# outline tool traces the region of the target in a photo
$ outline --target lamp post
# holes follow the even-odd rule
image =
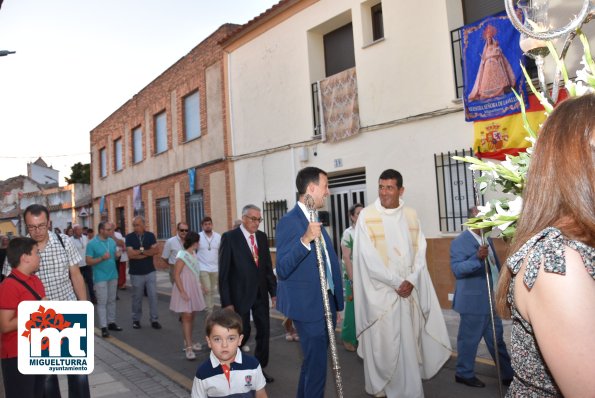
[[[521,40],[520,45],[525,55],[534,58],[537,66],[540,89],[554,105],[557,100],[559,89],[558,83],[562,72],[557,62],[551,97],[548,93],[544,75],[544,57],[548,52],[545,42],[560,38],[564,38],[564,45],[559,57],[563,60],[572,41],[576,36],[577,30],[595,18],[595,9],[590,0],[584,0],[582,7],[578,15],[562,28],[550,28],[548,19],[549,5],[550,0],[516,0],[517,5],[523,14],[524,23],[520,20],[515,8],[515,0],[505,0],[505,9],[513,25],[521,34]]]

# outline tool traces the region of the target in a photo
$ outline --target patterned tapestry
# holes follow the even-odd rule
[[[329,142],[335,142],[352,136],[358,133],[360,128],[359,113],[359,109],[357,97],[357,81],[355,67],[331,76],[320,82],[320,87],[322,102],[322,109],[324,128],[324,138]]]

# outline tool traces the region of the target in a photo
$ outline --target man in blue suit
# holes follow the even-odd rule
[[[299,196],[299,200],[295,207],[279,221],[276,231],[277,253],[277,309],[293,321],[300,337],[300,342],[304,357],[301,369],[297,398],[316,398],[324,396],[327,368],[328,337],[326,328],[320,279],[314,240],[322,236],[322,256],[325,267],[327,292],[334,323],[336,319],[336,312],[343,310],[343,291],[340,265],[329,236],[320,222],[310,222],[310,215],[305,205],[305,198],[307,194],[313,197],[316,209],[322,208],[329,193],[327,175],[323,170],[313,167],[308,167],[299,171],[295,181]]]
[[[489,245],[482,244],[481,230],[467,230],[452,241],[450,249],[451,267],[456,279],[456,289],[453,302],[453,309],[460,314],[460,322],[457,340],[457,349],[458,353],[455,377],[455,381],[471,387],[485,387],[484,383],[475,376],[474,367],[478,345],[482,336],[491,355],[495,359],[495,353],[493,335],[490,314],[490,309],[484,262],[488,260],[488,269],[490,269],[491,286],[494,287],[497,281],[500,264],[494,248],[492,240],[488,238]],[[504,385],[509,385],[513,377],[513,371],[511,367],[510,360],[503,338],[503,329],[501,319],[495,315],[495,326],[502,381]],[[478,208],[474,207],[469,210],[469,217],[475,217],[478,213]]]

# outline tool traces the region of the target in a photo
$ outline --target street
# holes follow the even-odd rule
[[[193,376],[198,365],[208,358],[209,352],[206,343],[195,361],[187,361],[184,356],[181,326],[177,315],[169,310],[169,291],[171,287],[166,273],[158,270],[159,310],[159,320],[164,328],[160,330],[152,329],[148,319],[148,299],[143,301],[142,329],[133,329],[131,325],[130,312],[131,288],[119,292],[117,323],[125,329],[121,332],[112,332],[112,336],[104,341],[115,345],[187,389],[191,388]],[[301,358],[299,343],[286,341],[280,317],[276,311],[272,311],[271,325],[270,360],[266,372],[276,380],[266,386],[269,397],[290,397],[295,396],[298,381]],[[453,356],[433,379],[424,382],[425,397],[498,397],[497,377],[495,368],[482,359],[476,364],[477,376],[488,385],[484,389],[471,388],[454,382],[454,371],[455,361]],[[340,344],[337,348],[339,357],[345,398],[367,397],[364,388],[362,360],[354,353],[348,352]],[[194,332],[195,340],[204,343],[204,313],[199,313],[196,318]],[[330,359],[325,397],[335,397],[334,379],[330,369]],[[252,354],[254,349],[254,337],[249,342]],[[453,326],[448,321],[452,341]],[[456,326],[454,332],[456,337]]]

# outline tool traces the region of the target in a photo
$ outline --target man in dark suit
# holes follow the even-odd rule
[[[278,293],[277,309],[293,321],[300,337],[300,342],[304,357],[301,369],[297,397],[310,398],[323,397],[326,379],[328,342],[319,272],[315,247],[315,238],[322,238],[322,256],[326,271],[326,285],[334,323],[336,319],[336,312],[343,310],[343,294],[341,270],[337,256],[333,249],[332,241],[320,222],[310,222],[310,216],[305,204],[306,193],[313,197],[316,210],[322,208],[329,193],[327,174],[322,170],[312,167],[308,167],[299,171],[295,181],[300,199],[295,207],[280,220],[276,228]]]
[[[466,230],[452,242],[450,247],[451,267],[456,279],[456,289],[453,301],[453,309],[460,314],[460,322],[457,340],[457,349],[458,353],[456,366],[455,381],[471,387],[485,387],[484,383],[475,376],[474,367],[478,344],[483,336],[491,356],[495,359],[494,343],[490,313],[490,309],[484,262],[488,260],[488,269],[490,270],[491,286],[494,287],[497,281],[500,264],[494,248],[492,240],[488,238],[488,245],[482,244],[481,235],[481,230]],[[495,315],[495,325],[501,373],[503,383],[509,385],[513,377],[513,370],[510,363],[510,358],[503,339],[503,329],[501,319]],[[469,218],[474,217],[479,213],[476,207],[469,209]]]
[[[242,211],[242,223],[239,228],[232,229],[222,235],[219,252],[219,291],[222,308],[230,308],[240,315],[243,321],[243,334],[242,349],[245,353],[250,350],[246,344],[251,334],[250,315],[251,310],[256,330],[256,344],[255,355],[263,369],[268,365],[269,349],[270,326],[269,309],[269,294],[274,307],[276,302],[276,290],[277,284],[272,268],[272,263],[266,234],[257,229],[262,221],[260,209],[254,205],[246,205]],[[266,381],[270,383],[275,381],[263,371]]]

